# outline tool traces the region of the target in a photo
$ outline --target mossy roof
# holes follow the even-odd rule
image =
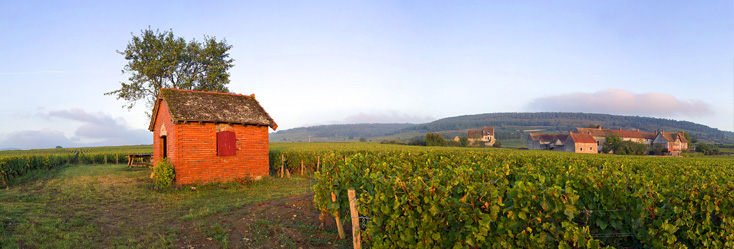
[[[149,130],[153,130],[157,113],[162,101],[166,102],[169,112],[174,123],[185,122],[207,122],[269,126],[274,130],[277,129],[277,125],[274,121],[258,102],[253,95],[246,95],[226,93],[195,91],[163,88],[160,92],[159,96],[153,111],[153,114]]]

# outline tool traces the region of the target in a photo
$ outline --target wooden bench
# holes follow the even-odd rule
[[[152,166],[151,159],[153,155],[154,154],[128,154],[128,167],[137,166]],[[140,159],[139,163],[135,163],[135,159]],[[146,163],[146,158],[148,159]]]

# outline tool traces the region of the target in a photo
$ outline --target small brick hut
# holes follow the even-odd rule
[[[231,181],[243,177],[259,178],[269,174],[269,151],[268,128],[277,129],[277,125],[255,99],[254,95],[246,95],[196,91],[162,88],[155,103],[149,128],[154,134],[154,152],[152,161],[155,165],[164,158],[168,158],[175,168],[176,184],[184,184]]]

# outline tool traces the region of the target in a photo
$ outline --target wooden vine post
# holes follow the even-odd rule
[[[280,176],[282,179],[285,175],[284,168],[284,156],[285,155],[281,154],[281,167]]]
[[[116,160],[116,164],[119,164],[119,157],[117,153],[115,156]]]
[[[320,166],[320,156],[318,156],[317,159],[317,167],[316,171],[319,172]]]
[[[341,220],[340,219],[339,211],[337,209],[335,212],[335,219],[338,230],[339,237],[340,239],[344,239],[346,237]],[[336,195],[332,192],[331,191],[332,202],[336,202]]]
[[[354,189],[348,189],[348,194],[350,210],[351,220],[352,226],[353,244],[353,248],[357,249],[361,249],[361,231],[359,223],[359,215],[356,206],[356,194]]]
[[[299,175],[303,176],[304,170],[304,164],[302,159],[301,162],[301,174]]]
[[[107,164],[107,156],[105,153],[104,158],[104,164]]]

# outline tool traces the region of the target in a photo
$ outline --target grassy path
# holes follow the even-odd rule
[[[155,190],[149,176],[152,170],[145,168],[129,169],[124,165],[73,165],[49,171],[40,171],[29,174],[19,184],[0,190],[0,248],[185,248],[261,247],[284,246],[329,247],[334,232],[315,229],[318,214],[308,196],[311,192],[309,179],[297,178],[286,180],[269,178],[248,184],[232,183],[207,185],[161,191]],[[297,203],[290,207],[285,207],[291,203]],[[300,214],[303,219],[295,219]]]

